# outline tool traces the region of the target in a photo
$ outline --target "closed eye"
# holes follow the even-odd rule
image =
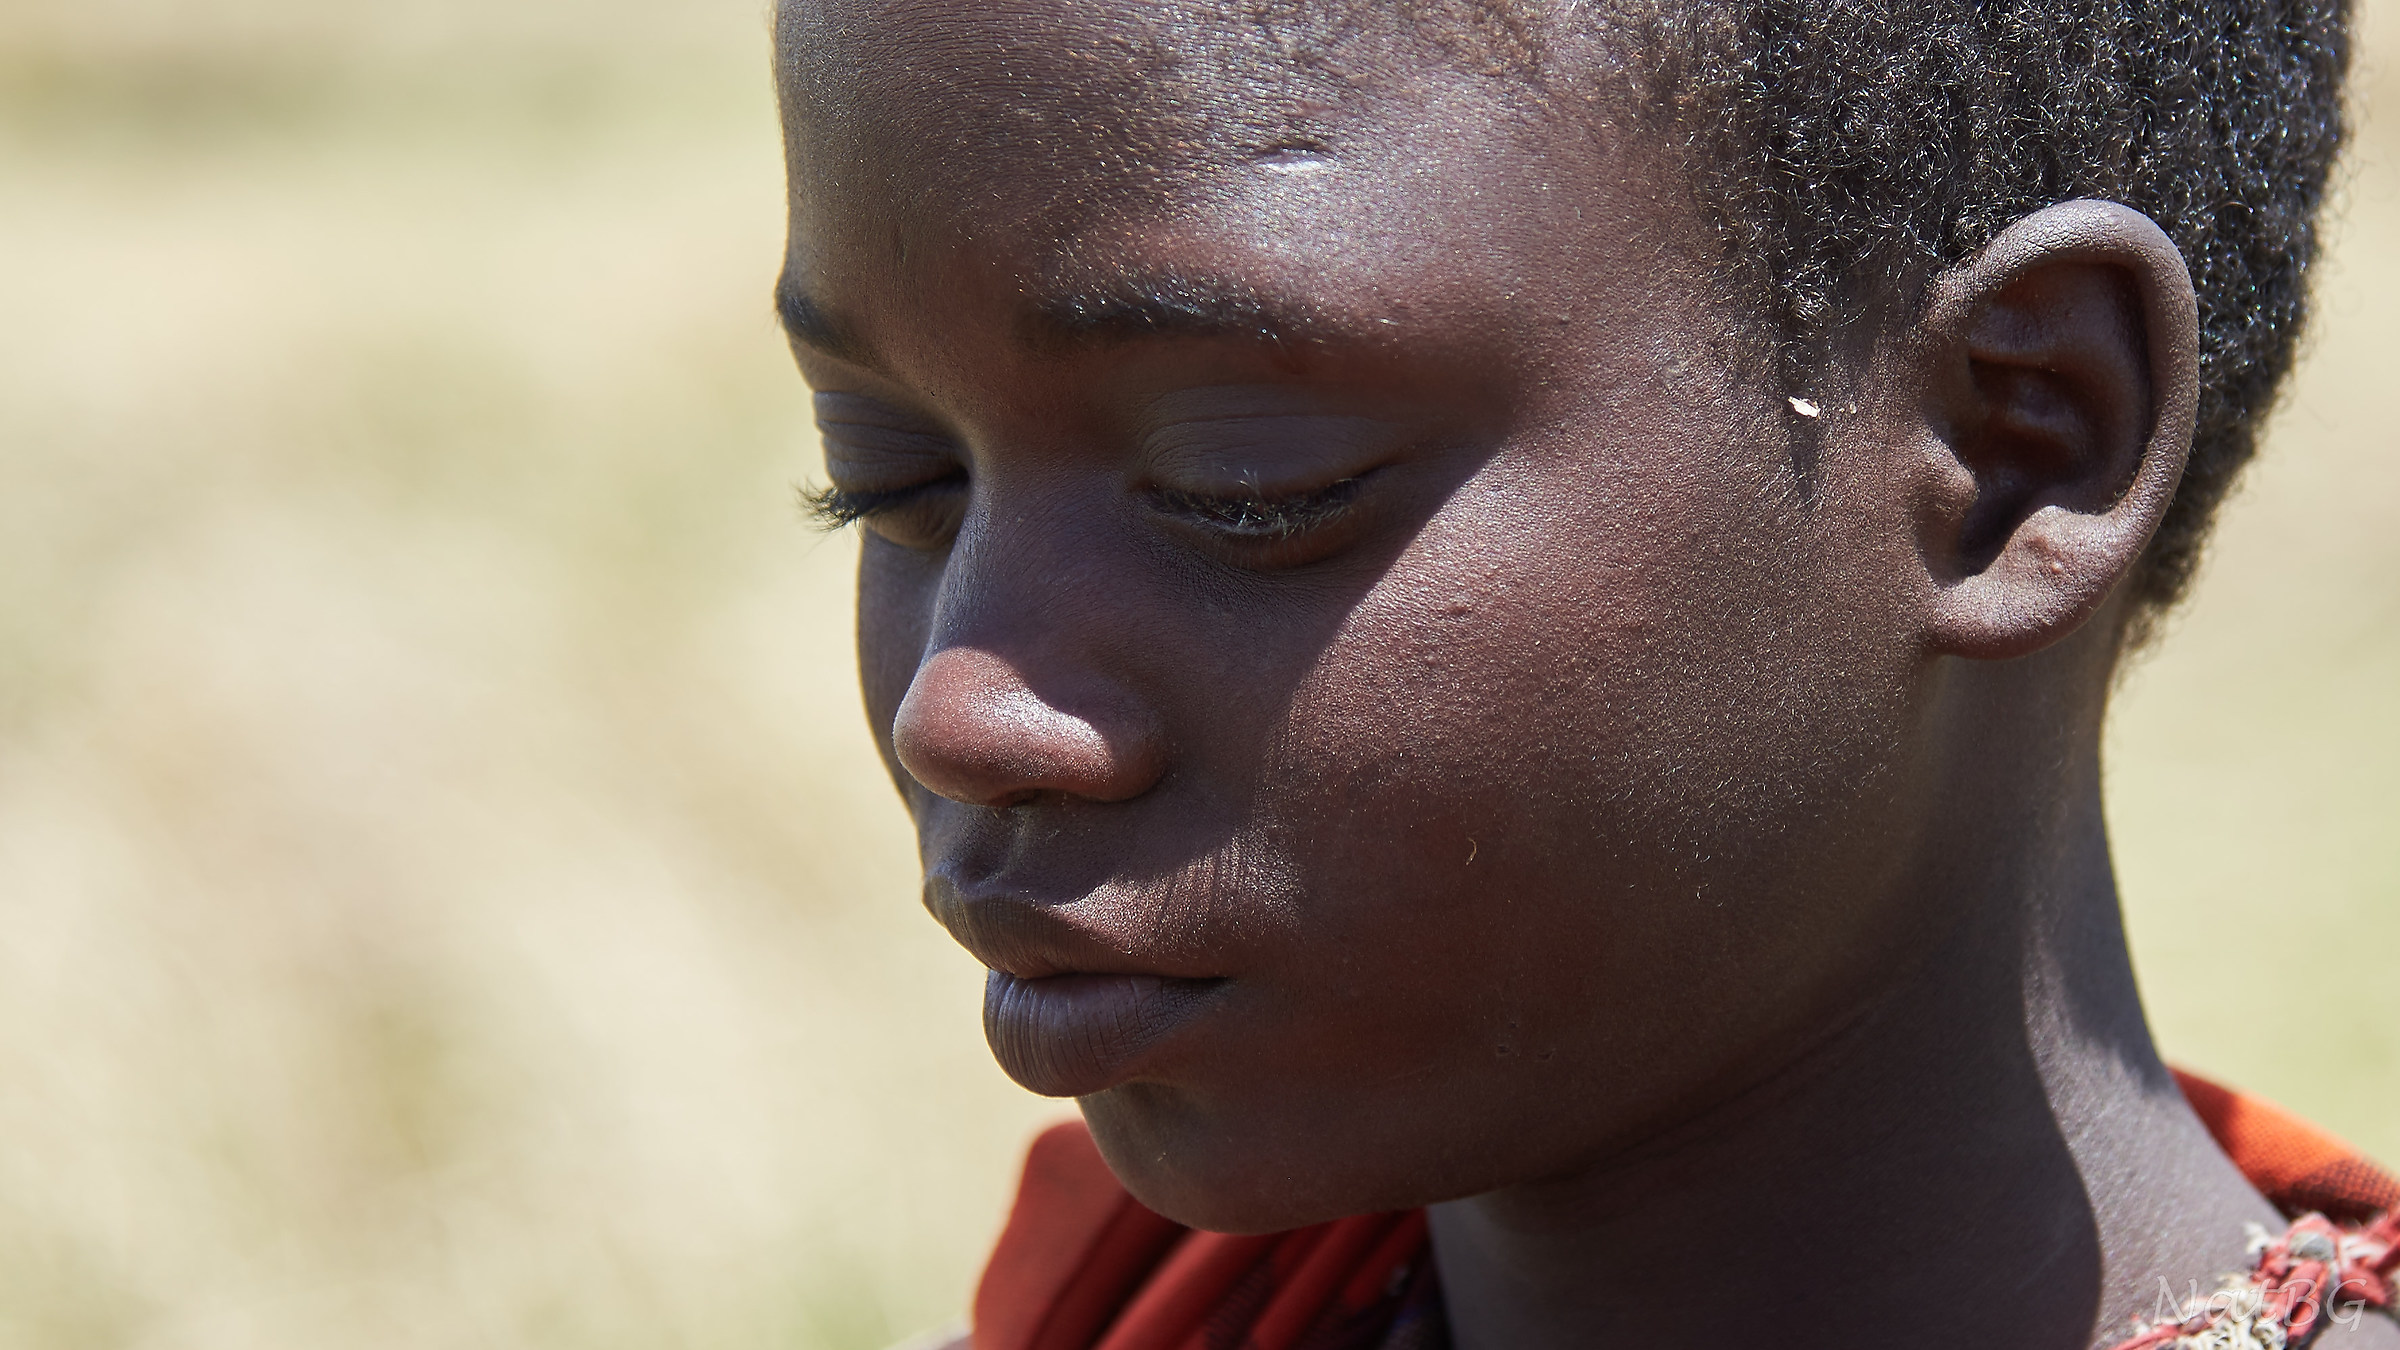
[[[928,482],[892,489],[854,489],[836,485],[800,491],[802,511],[817,528],[830,531],[856,524],[890,542],[921,551],[936,551],[946,547],[958,528],[965,503],[966,474],[959,471]]]
[[[1203,494],[1173,487],[1156,487],[1149,494],[1159,508],[1239,540],[1282,541],[1324,526],[1340,516],[1356,497],[1363,474],[1308,492],[1273,498]]]
[[[811,524],[824,531],[834,531],[859,523],[896,507],[924,490],[921,486],[890,490],[862,491],[829,485],[821,488],[804,488],[800,490],[801,509]]]

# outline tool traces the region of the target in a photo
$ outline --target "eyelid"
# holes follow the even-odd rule
[[[835,423],[885,427],[904,430],[933,430],[929,420],[914,415],[880,398],[842,390],[815,391],[812,400],[815,416],[820,423]]]
[[[964,509],[966,480],[963,474],[954,475],[909,487],[880,491],[849,489],[838,485],[802,492],[802,507],[818,528],[829,531],[857,525],[892,544],[924,553],[944,550],[954,538]]]
[[[877,492],[899,490],[930,479],[949,476],[964,466],[957,443],[938,429],[881,401],[854,394],[827,392],[815,396],[816,422],[828,470],[842,491]]]
[[[1159,427],[1145,438],[1144,457],[1147,474],[1156,486],[1201,495],[1234,495],[1262,499],[1307,494],[1374,468],[1402,443],[1399,426],[1360,416],[1316,414],[1261,414],[1186,420]]]
[[[962,484],[963,480],[953,477],[898,489],[868,490],[849,488],[836,484],[801,491],[802,509],[820,529],[835,530],[876,518],[920,500],[925,494],[949,489]]]
[[[1162,509],[1233,537],[1245,539],[1286,539],[1332,522],[1351,506],[1366,475],[1359,474],[1304,493],[1273,497],[1249,495],[1217,496],[1199,494],[1173,488],[1153,489],[1152,499]]]

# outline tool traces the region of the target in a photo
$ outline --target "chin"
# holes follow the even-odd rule
[[[1381,1129],[1316,1118],[1287,1104],[1303,1094],[1261,1093],[1283,1103],[1214,1101],[1178,1086],[1139,1081],[1079,1099],[1086,1121],[1105,1160],[1130,1193],[1145,1206],[1187,1227],[1234,1234],[1278,1232],[1354,1215],[1412,1208],[1464,1192],[1445,1185],[1438,1149],[1415,1149]]]
[[[1283,1231],[1361,1211],[1328,1191],[1326,1172],[1307,1143],[1245,1112],[1207,1109],[1185,1090],[1151,1083],[1133,1083],[1080,1099],[1081,1108],[1102,1154],[1117,1177],[1141,1204],[1187,1227],[1241,1234]]]

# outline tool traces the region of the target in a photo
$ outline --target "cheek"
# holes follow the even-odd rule
[[[1804,518],[1725,509],[1735,481],[1638,496],[1501,481],[1471,483],[1359,604],[1295,698],[1261,782],[1260,813],[1300,881],[1291,964],[1274,973],[1288,1010],[1274,1077],[1308,1080],[1312,1099],[1356,1129],[1358,1116],[1417,1122],[1395,1149],[1440,1151],[1439,1138],[1513,1138],[1523,1155],[1494,1150],[1439,1188],[1494,1186],[1665,1112],[1733,1064],[1812,1034],[1878,950],[1872,859],[1856,840],[1885,839],[1901,783],[1904,652],[1875,653],[1809,589],[1811,536]],[[1510,507],[1523,501],[1549,502],[1539,521]]]
[[[1891,733],[1909,686],[1907,650],[1872,651],[1816,579],[1837,574],[1809,517],[1734,472],[1710,480],[1565,482],[1524,467],[1471,484],[1359,603],[1295,696],[1269,774],[1272,798],[1332,828],[1315,834],[1409,853],[1472,852],[1481,866],[1526,865],[1551,876],[1669,895],[1682,884],[1766,885],[1779,857],[1822,833],[1818,819],[1884,776],[1898,749]]]

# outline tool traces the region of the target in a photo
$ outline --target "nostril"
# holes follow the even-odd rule
[[[971,648],[945,648],[926,658],[897,711],[892,732],[894,755],[908,773],[931,792],[969,804],[990,807],[1014,806],[1048,791],[1099,801],[1123,801],[1147,791],[1164,771],[1164,751],[1153,720],[1130,698],[1090,677],[1058,689],[1037,689],[1014,664],[994,653]]]

